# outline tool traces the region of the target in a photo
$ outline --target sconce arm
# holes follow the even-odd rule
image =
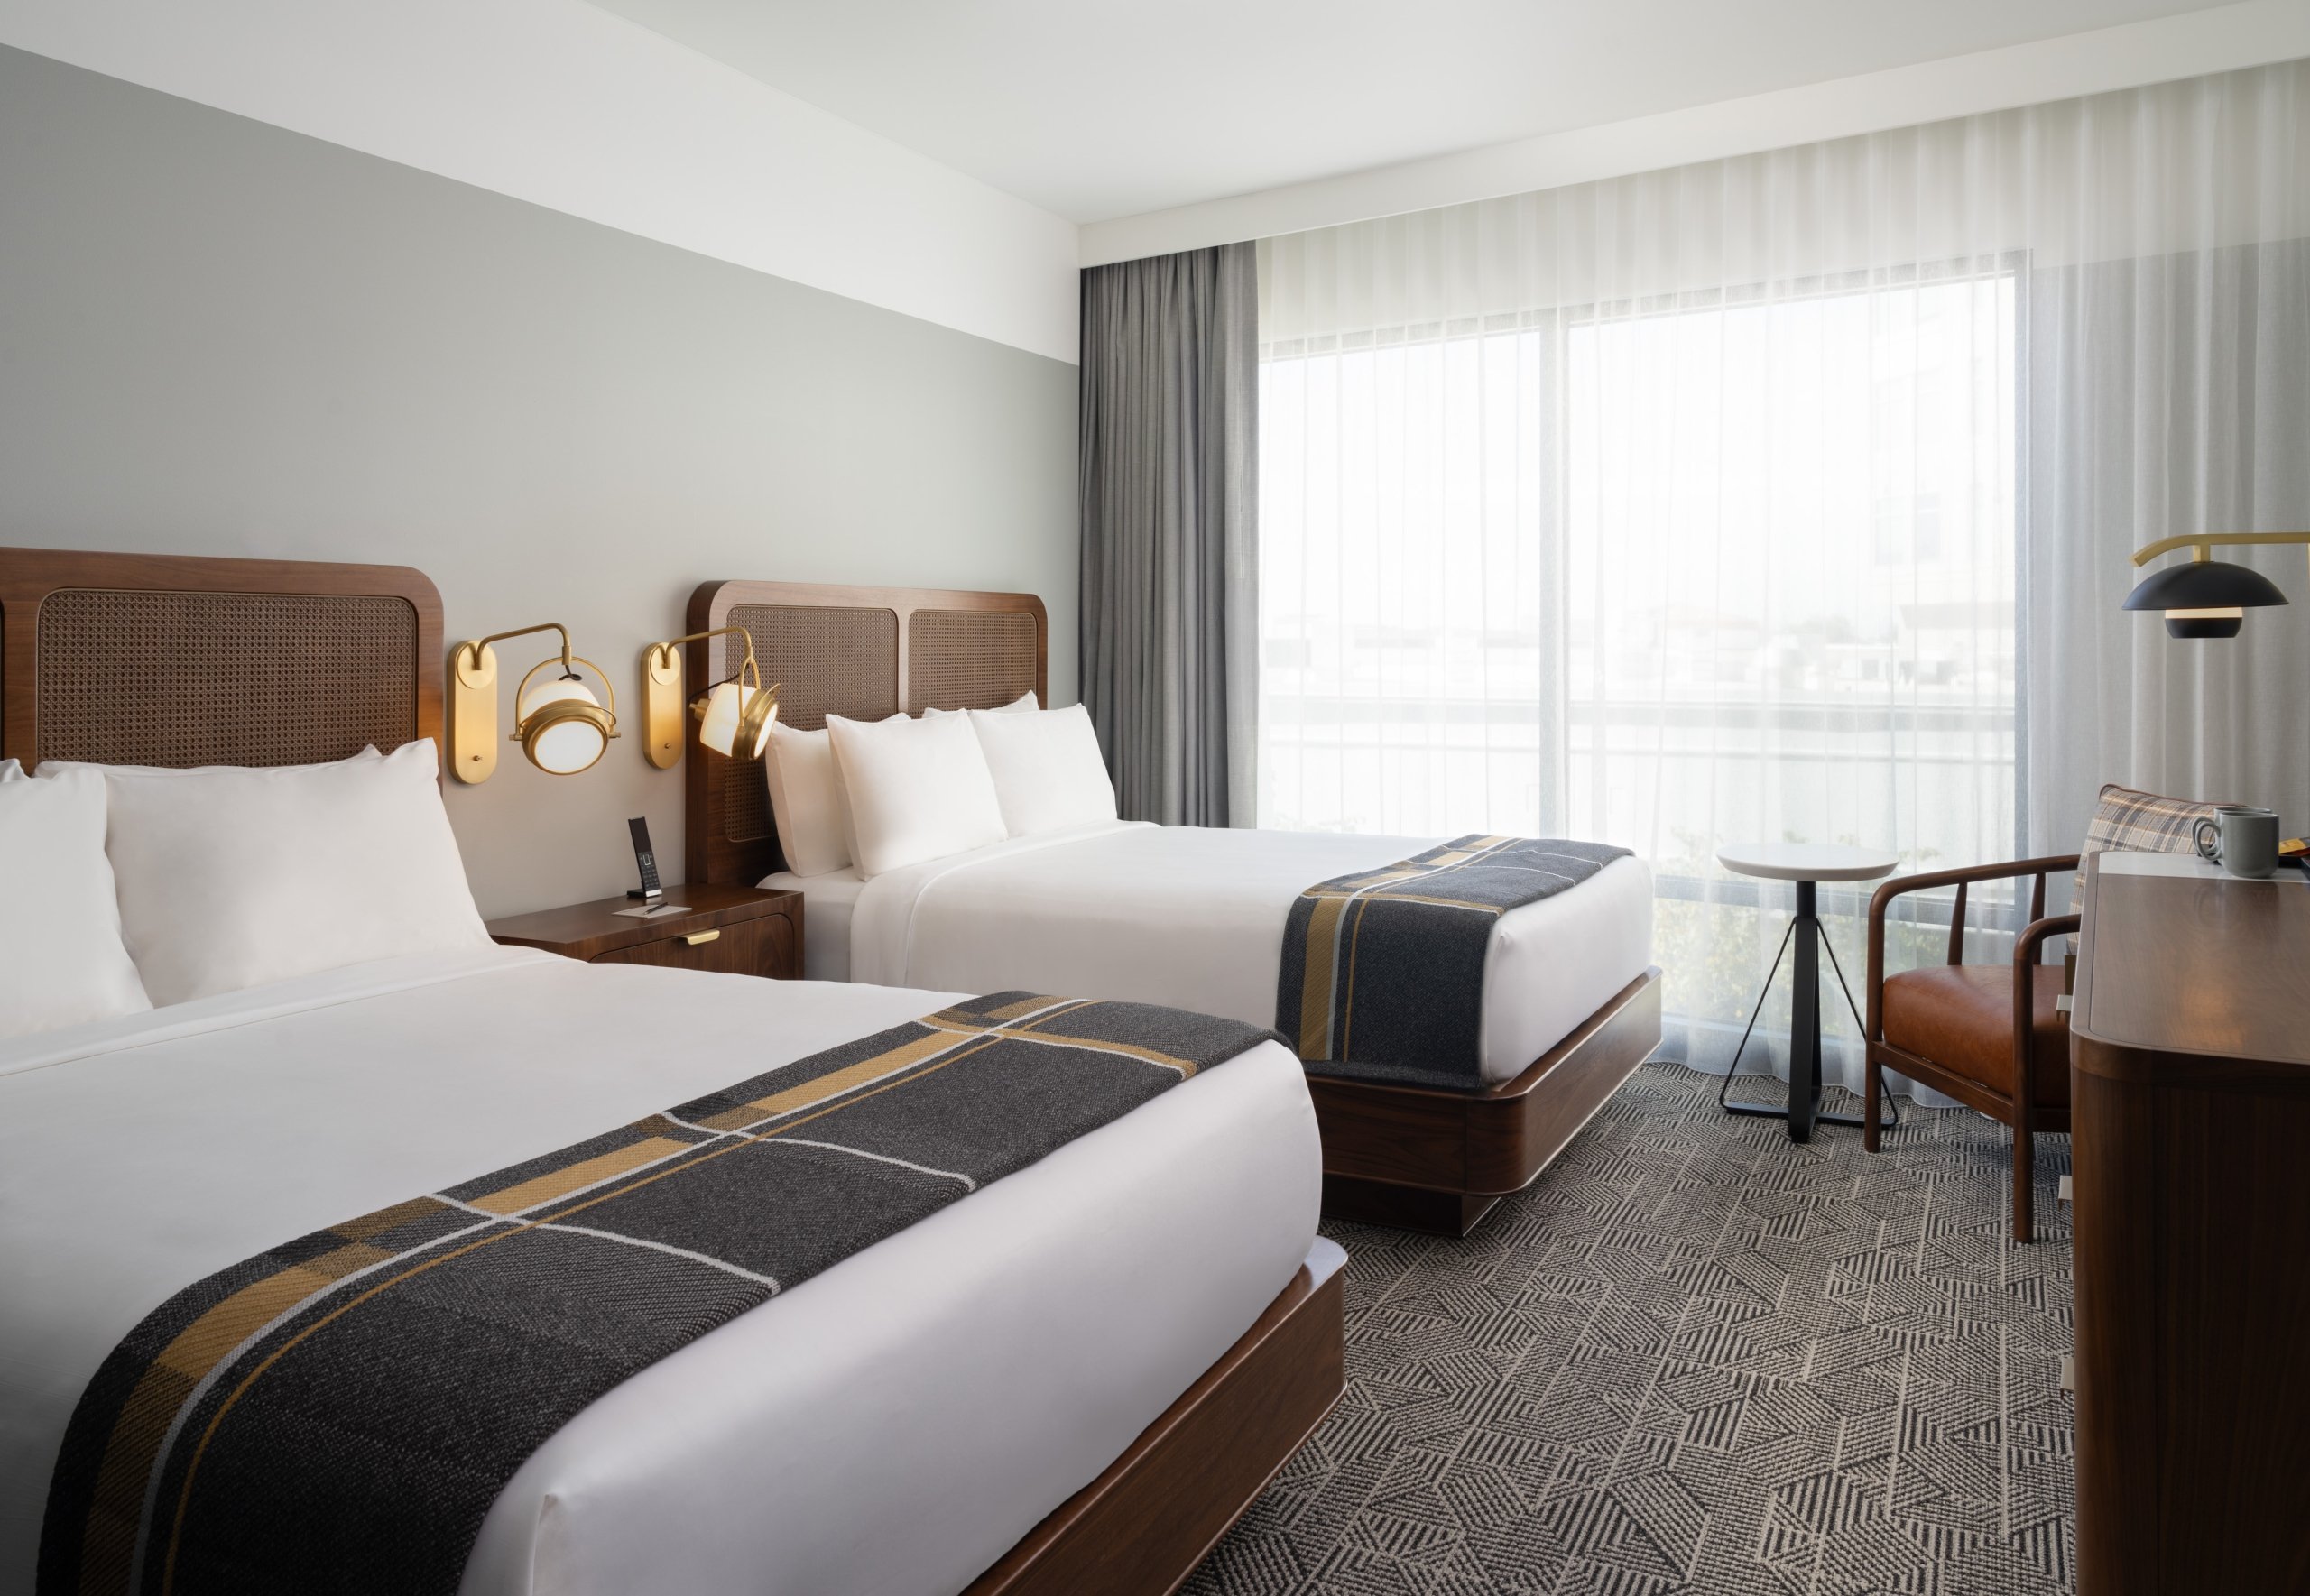
[[[2186,547],[2194,549],[2193,559],[2202,562],[2211,558],[2211,550],[2214,546],[2269,545],[2310,545],[2310,531],[2291,531],[2287,532],[2189,534],[2170,537],[2145,545],[2131,555],[2131,563],[2139,567],[2168,552]]]
[[[494,642],[548,631],[557,632],[561,640],[561,660],[565,673],[574,674],[574,658],[568,630],[559,622],[549,622],[508,631],[459,643],[455,654],[460,661],[469,655],[477,665],[483,650]]]
[[[705,641],[726,635],[736,635],[744,642],[744,667],[753,667],[759,681],[759,673],[750,633],[742,626],[729,625],[696,632],[649,644],[651,652],[661,660],[670,661],[674,650],[681,644]]]

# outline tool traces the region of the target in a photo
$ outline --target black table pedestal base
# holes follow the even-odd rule
[[[1727,1101],[1719,1105],[1728,1113],[1763,1118],[1791,1118],[1789,1106]],[[1809,1116],[1811,1125],[1863,1127],[1867,1121],[1858,1116],[1825,1112],[1816,1109]],[[1806,1135],[1800,1135],[1792,1119],[1790,1132],[1792,1140],[1803,1141],[1810,1139]],[[1887,1121],[1886,1127],[1890,1129],[1894,1121]]]
[[[1858,1116],[1824,1112],[1820,1106],[1823,1093],[1818,953],[1828,946],[1822,935],[1816,910],[1816,882],[1796,881],[1796,913],[1720,1087],[1719,1106],[1731,1114],[1786,1119],[1791,1141],[1808,1142],[1815,1125],[1865,1126],[1867,1121]],[[1727,1101],[1725,1094],[1779,964],[1793,943],[1795,950],[1790,1032],[1789,1099],[1785,1106]],[[1831,946],[1830,961],[1858,1030],[1866,1031]],[[1887,1093],[1890,1128],[1899,1124],[1899,1112]]]

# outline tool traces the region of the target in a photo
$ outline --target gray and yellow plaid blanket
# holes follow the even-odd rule
[[[1320,882],[1296,899],[1287,920],[1279,977],[1275,1027],[1312,1071],[1467,1089],[1483,1086],[1480,1054],[1486,956],[1494,923],[1508,910],[1546,899],[1578,884],[1630,850],[1599,844],[1469,835],[1381,869]]]
[[[300,1237],[189,1287],[150,1315],[106,1359],[77,1406],[53,1474],[39,1554],[41,1593],[233,1592],[453,1592],[489,1506],[529,1454],[597,1396],[726,1321],[1256,1044],[1264,1034],[1244,1024],[1143,1005],[1067,1001],[1009,992],[976,1000],[789,1065],[546,1156]]]

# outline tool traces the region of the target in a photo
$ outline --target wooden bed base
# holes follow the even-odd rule
[[[1327,1217],[1455,1236],[1465,1236],[1502,1198],[1528,1185],[1661,1042],[1661,973],[1656,966],[1631,983],[1549,1052],[1513,1079],[1479,1093],[1452,1092],[1310,1075],[1309,1081],[1324,1149],[1324,1213]]]
[[[1329,1412],[1344,1390],[1344,1268],[1316,1286],[1305,1267],[1251,1329],[1098,1478],[1063,1504],[968,1588],[965,1596],[1167,1596],[1179,1586]]]

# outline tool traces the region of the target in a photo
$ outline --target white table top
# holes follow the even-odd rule
[[[1810,881],[1853,881],[1872,880],[1890,874],[1899,864],[1899,854],[1888,851],[1833,844],[1760,842],[1720,848],[1718,861],[1733,872],[1760,878]]]

